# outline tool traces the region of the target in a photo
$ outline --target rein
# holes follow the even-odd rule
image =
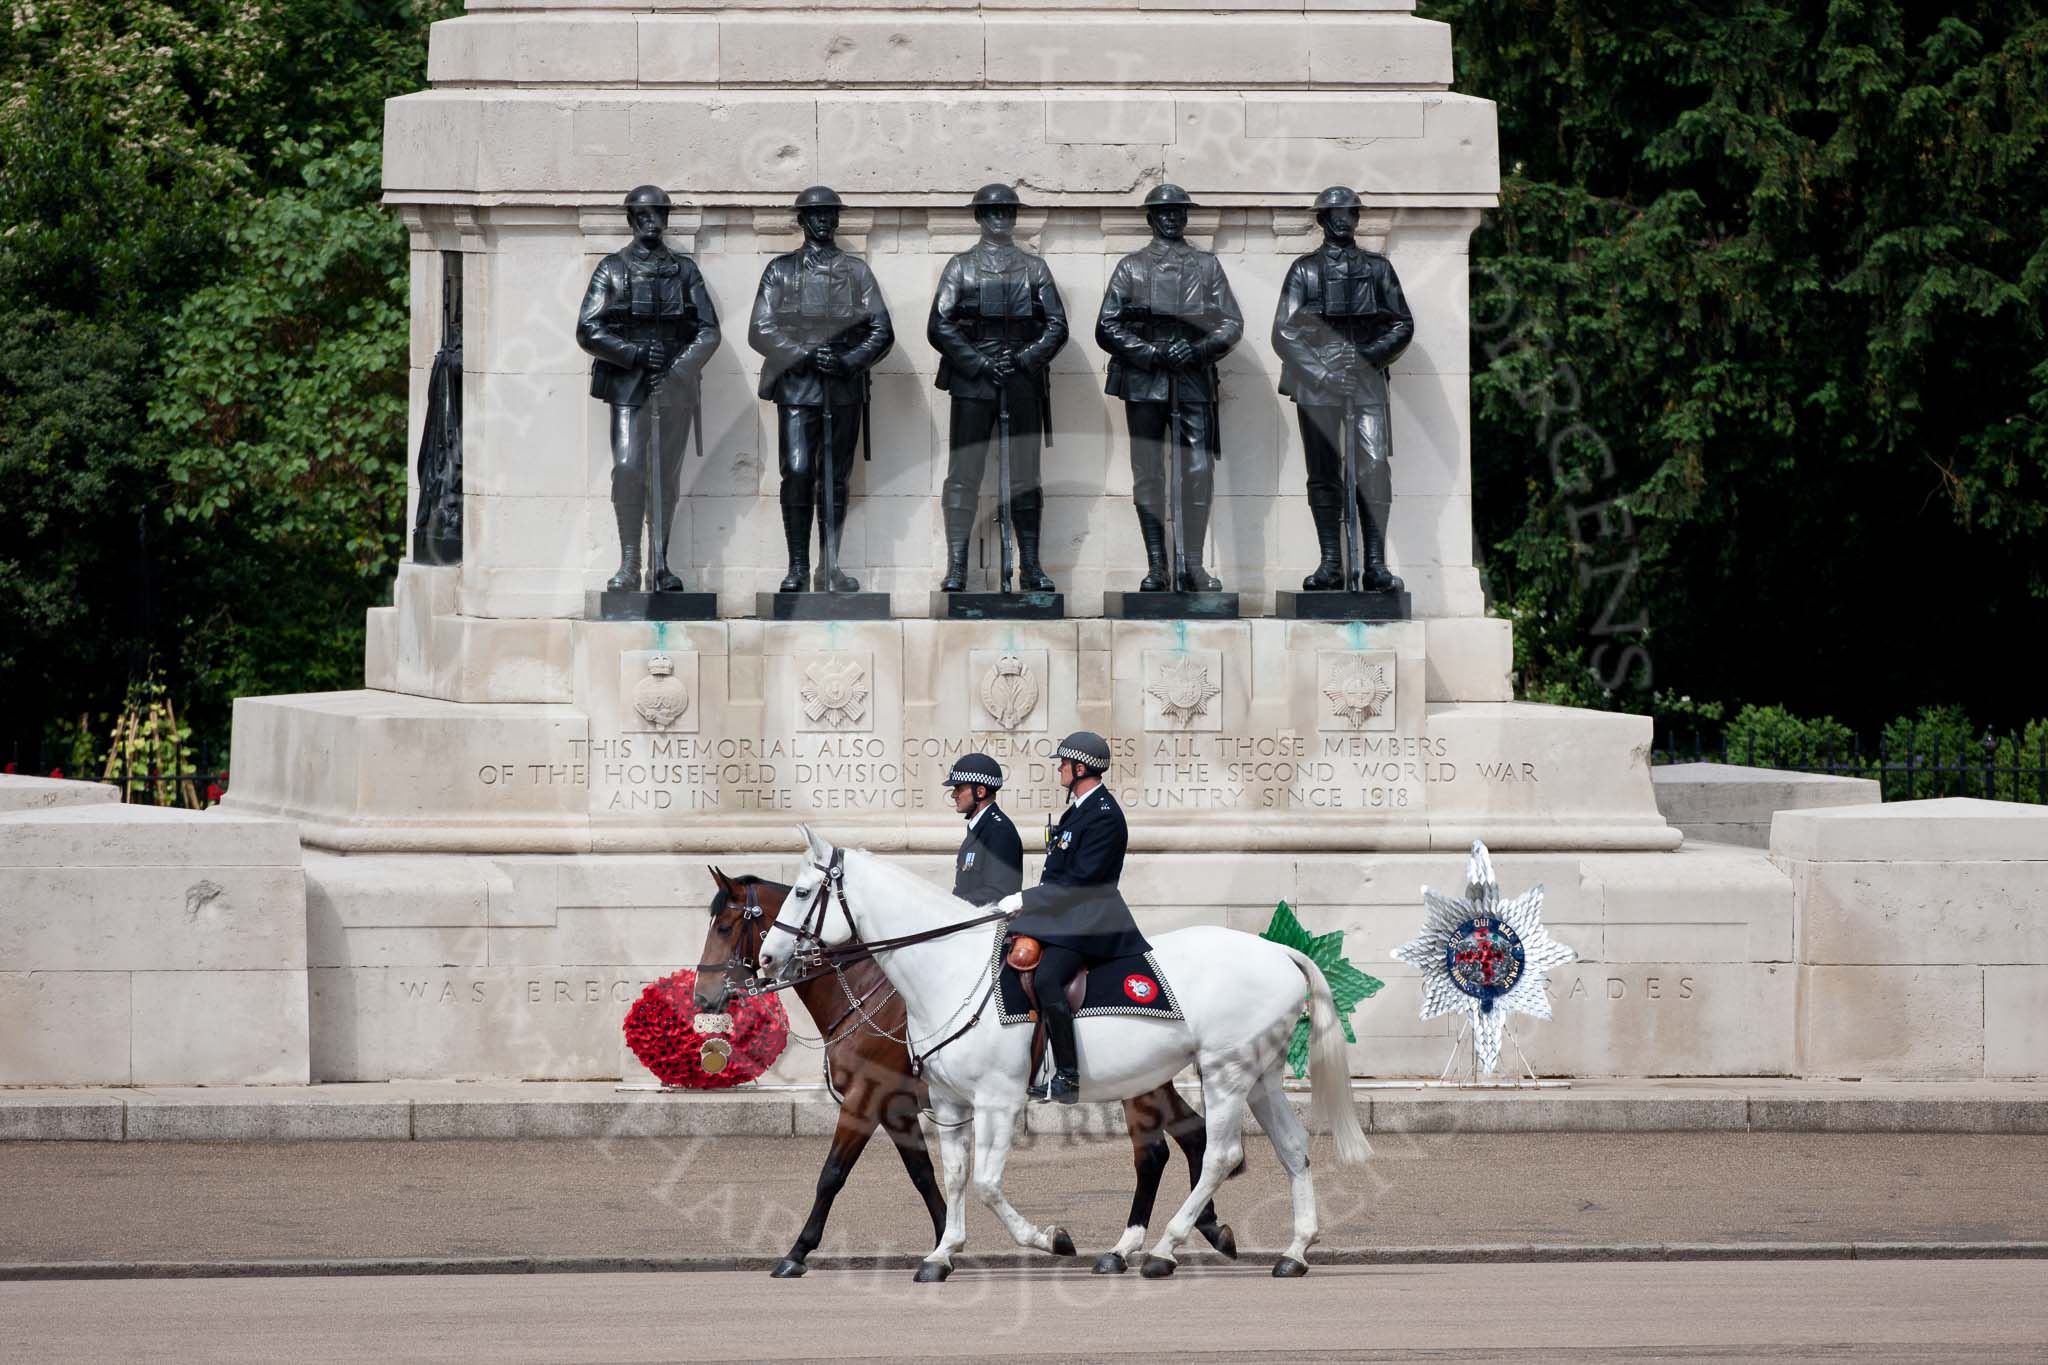
[[[880,940],[861,940],[846,898],[842,849],[835,848],[828,863],[811,865],[824,876],[823,893],[816,897],[800,925],[791,928],[779,918],[766,929],[781,929],[799,941],[791,961],[807,964],[809,969],[797,977],[765,982],[758,980],[758,965],[753,968],[757,980],[745,993],[751,997],[797,986],[831,975],[837,976],[849,1002],[848,1014],[865,1012],[844,979],[846,965],[873,959],[876,954],[934,940],[1011,918],[1006,912],[996,911],[968,920]],[[921,1077],[930,1058],[977,1027],[997,989],[998,973],[991,968],[988,988],[966,1023],[920,1055],[907,1036],[902,1040],[909,1054],[911,1077]],[[828,901],[835,900],[851,934],[850,942],[836,947],[823,943],[822,934]]]

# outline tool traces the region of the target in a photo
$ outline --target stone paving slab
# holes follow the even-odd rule
[[[0,1089],[0,1140],[135,1141],[532,1139],[536,1138],[828,1136],[836,1123],[837,1107],[819,1087],[700,1093],[627,1091],[610,1082],[554,1083],[397,1082],[296,1087]],[[2048,1082],[1821,1083],[1767,1078],[1737,1081],[1578,1081],[1568,1088],[1500,1089],[1357,1087],[1353,1096],[1369,1133],[1659,1132],[1820,1132],[2048,1134]],[[1110,1103],[1056,1109],[1033,1105],[1027,1116],[1028,1131],[1104,1137],[1123,1133],[1122,1108]],[[1296,1111],[1308,1114],[1308,1095],[1292,1092]]]

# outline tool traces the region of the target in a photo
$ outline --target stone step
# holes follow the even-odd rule
[[[708,1093],[628,1091],[609,1083],[466,1084],[417,1082],[280,1087],[0,1090],[0,1140],[181,1141],[401,1140],[677,1137],[826,1137],[832,1130],[837,1108],[821,1088],[795,1087]],[[1392,1083],[1354,1083],[1353,1098],[1369,1133],[1721,1131],[2048,1134],[2048,1083],[1825,1083],[1759,1079],[1726,1083],[1631,1081],[1573,1083],[1569,1088],[1440,1088]],[[1124,1133],[1120,1106],[1089,1103],[1067,1109],[1029,1108],[1027,1130],[1115,1138]],[[1293,1090],[1289,1099],[1306,1115],[1307,1093]]]

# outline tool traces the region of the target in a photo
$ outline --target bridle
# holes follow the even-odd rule
[[[836,976],[850,1003],[860,1009],[845,976],[846,967],[885,952],[933,940],[1010,918],[1005,912],[994,911],[972,919],[886,939],[864,940],[860,935],[845,892],[844,849],[834,848],[827,862],[810,864],[822,877],[800,923],[792,927],[781,917],[757,932],[753,980],[745,993],[750,997],[796,986],[830,975]],[[797,939],[789,964],[799,972],[797,976],[764,982],[759,979],[758,955],[767,931],[778,929]],[[991,969],[988,989],[968,1022],[920,1055],[905,1037],[912,1077],[920,1077],[929,1058],[976,1026],[998,986],[997,973]],[[830,904],[836,904],[847,925],[848,941],[837,945],[826,944],[822,936]],[[737,954],[744,935],[734,943]]]
[[[736,970],[745,972],[749,992],[758,984],[760,975],[759,956],[765,937],[765,908],[758,900],[758,884],[750,881],[743,888],[743,899],[739,901],[740,923],[734,937],[732,952],[724,962],[699,962],[695,969],[698,973],[717,972],[726,974],[730,990],[731,974]]]

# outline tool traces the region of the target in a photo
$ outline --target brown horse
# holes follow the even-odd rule
[[[839,1190],[878,1126],[885,1127],[932,1219],[935,1243],[943,1235],[946,1210],[918,1118],[929,1102],[924,1084],[910,1075],[905,1007],[872,959],[848,965],[842,977],[824,976],[792,988],[827,1042],[825,1074],[840,1103],[838,1124],[818,1180],[812,1212],[789,1252],[770,1272],[779,1279],[803,1276]],[[712,868],[718,886],[700,964],[694,1001],[704,1011],[719,1011],[731,993],[754,982],[763,935],[779,914],[790,886],[748,876],[732,878]],[[1124,1102],[1138,1179],[1129,1225],[1148,1225],[1162,1175],[1171,1158],[1166,1139],[1170,1135],[1184,1153],[1192,1179],[1200,1174],[1206,1145],[1204,1121],[1170,1084]],[[1195,1226],[1222,1255],[1236,1258],[1233,1230],[1218,1222],[1213,1200],[1202,1213]],[[1095,1273],[1123,1273],[1124,1258],[1111,1251],[1096,1260]]]

